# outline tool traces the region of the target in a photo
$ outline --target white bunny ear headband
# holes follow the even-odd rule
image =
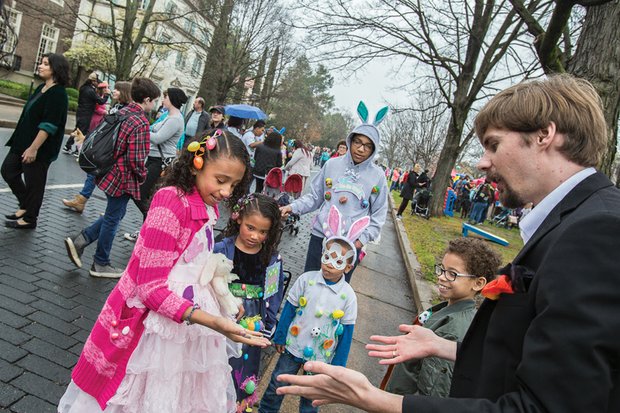
[[[358,105],[357,110],[358,115],[363,123],[368,124],[368,118],[369,112],[364,102],[360,101]],[[389,109],[386,105],[378,111],[372,124],[377,127],[385,118],[388,113]]]
[[[346,266],[349,259],[352,259],[352,264],[355,264],[357,254],[357,250],[354,243],[365,229],[369,226],[370,220],[369,216],[362,217],[352,223],[346,235],[343,232],[343,224],[341,215],[338,209],[333,204],[329,211],[327,223],[323,225],[328,227],[325,233],[326,237],[323,242],[323,254],[321,260],[323,264],[331,264],[336,270],[343,270]],[[332,243],[328,249],[327,244],[331,241],[338,239],[345,242],[349,245],[350,250],[343,254],[343,248],[337,243]]]

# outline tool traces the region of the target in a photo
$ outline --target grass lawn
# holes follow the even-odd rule
[[[461,228],[464,221],[456,217],[451,218],[446,216],[427,220],[416,215],[410,216],[410,203],[403,217],[403,222],[412,248],[420,264],[424,278],[430,281],[436,281],[433,267],[442,257],[447,245],[450,240],[461,236]],[[497,227],[487,222],[478,227],[505,239],[509,242],[509,246],[505,247],[489,242],[490,246],[500,253],[503,259],[503,264],[509,263],[516,255],[523,245],[518,229],[506,229]],[[397,208],[401,201],[400,195],[393,191],[394,204]]]

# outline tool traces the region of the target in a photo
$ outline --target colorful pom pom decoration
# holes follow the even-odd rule
[[[331,196],[331,192],[326,192],[324,196],[325,200],[327,200],[327,201],[331,200],[332,194]]]
[[[332,318],[335,320],[337,320],[343,317],[345,313],[344,312],[343,310],[336,310],[332,312]]]
[[[333,184],[332,179],[330,178],[326,178],[325,181],[326,186],[329,188],[331,188]]]
[[[334,340],[332,339],[328,339],[324,341],[322,347],[326,350],[330,348],[334,344]]]
[[[375,185],[375,187],[374,185],[371,192],[373,193],[371,194],[378,194],[379,192],[379,186]]]
[[[303,354],[306,359],[307,359],[311,358],[314,354],[314,351],[312,347],[308,346],[306,346],[303,351]]]
[[[348,200],[349,199],[345,196],[341,196],[339,199],[339,203],[341,204],[345,204]]]
[[[295,337],[298,336],[299,332],[299,326],[295,325],[293,325],[290,329],[290,331],[291,335]]]
[[[305,307],[307,304],[307,300],[305,296],[301,296],[299,299],[299,304],[301,307]]]

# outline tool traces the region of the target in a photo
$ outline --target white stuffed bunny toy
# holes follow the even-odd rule
[[[240,278],[235,274],[231,273],[234,263],[223,254],[219,253],[213,253],[209,259],[203,269],[198,283],[204,286],[210,283],[215,292],[221,308],[225,313],[231,316],[235,316],[239,311],[239,307],[242,302],[240,298],[233,296],[228,287],[229,283]]]
[[[342,239],[350,245],[351,249],[345,256],[347,259],[352,256],[352,264],[355,264],[357,253],[355,242],[360,236],[365,229],[370,225],[370,216],[365,216],[358,219],[352,223],[345,236],[344,231],[344,223],[340,212],[334,204],[330,208],[326,225],[327,225],[327,229],[325,232],[326,237],[323,242],[323,248],[325,249],[328,242],[334,239]]]

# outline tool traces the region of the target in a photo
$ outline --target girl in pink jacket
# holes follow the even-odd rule
[[[246,191],[249,180],[249,157],[242,141],[227,132],[212,131],[210,136],[189,145],[166,176],[163,188],[156,193],[126,269],[104,305],[72,373],[72,379],[57,409],[60,413],[103,412],[235,412],[236,396],[229,366],[227,348],[234,348],[233,342],[264,347],[270,343],[259,333],[241,328],[227,313],[204,270],[213,259],[213,227],[218,217],[217,204],[224,199],[232,206]]]

